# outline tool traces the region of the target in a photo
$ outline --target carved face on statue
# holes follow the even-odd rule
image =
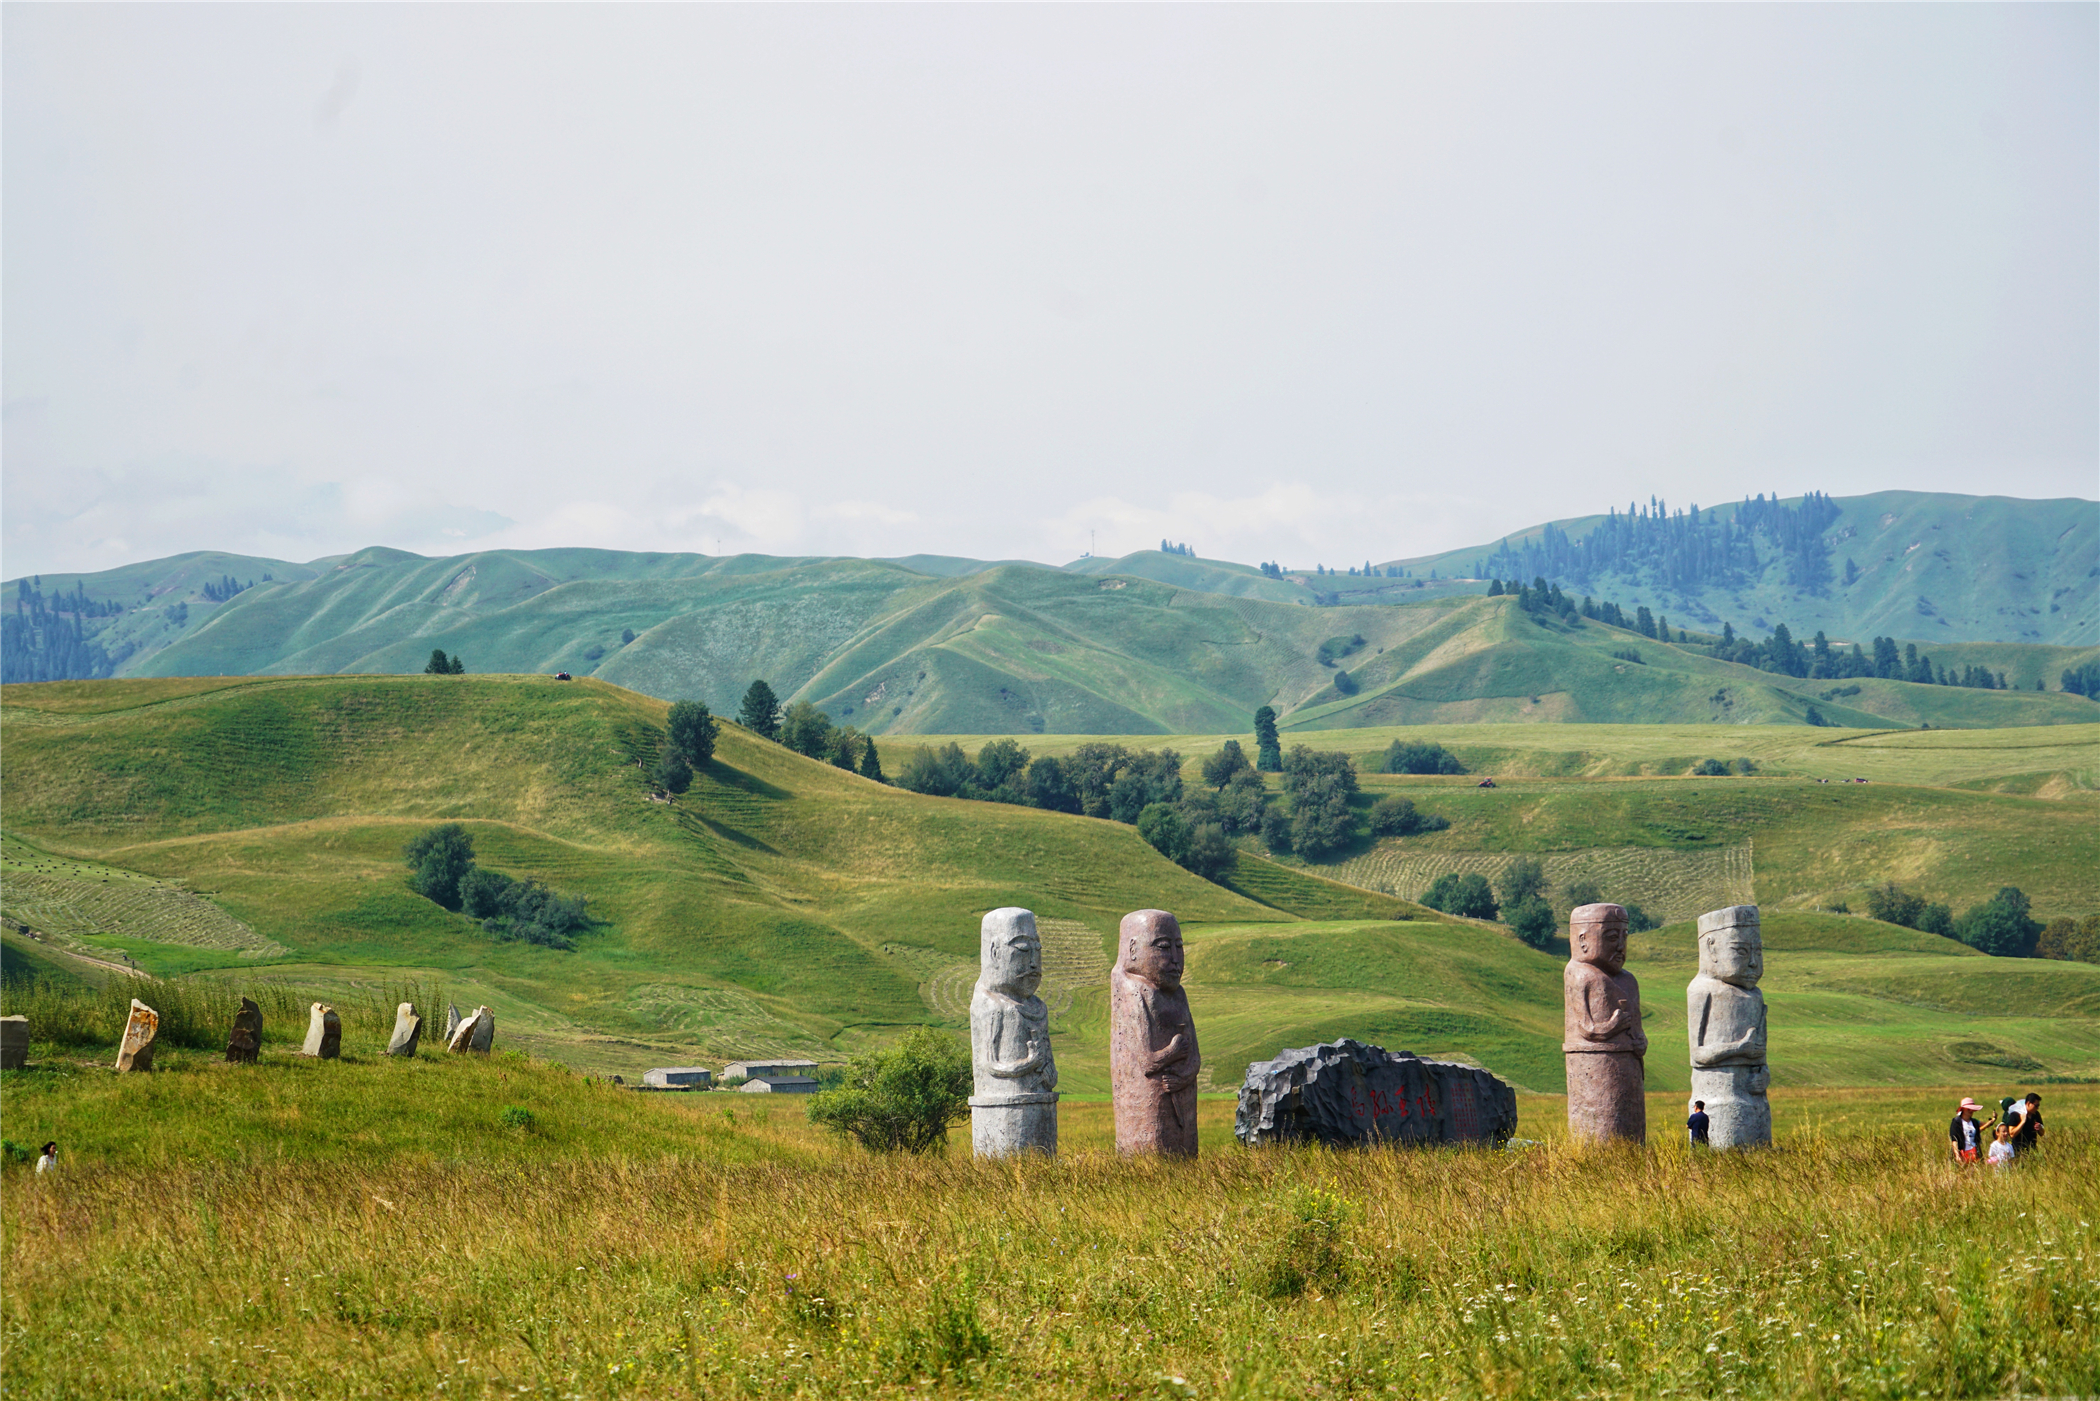
[[[1121,963],[1124,969],[1163,989],[1178,989],[1184,968],[1184,946],[1178,923],[1172,914],[1158,910],[1142,910],[1124,917],[1120,930],[1123,946]]]
[[[1040,940],[1032,912],[1015,906],[992,911],[984,917],[981,927],[981,976],[986,984],[1020,1000],[1034,996],[1041,982],[1043,968]]]
[[[1700,971],[1703,975],[1744,988],[1754,987],[1762,977],[1761,932],[1757,907],[1739,906],[1709,913],[1700,917],[1698,942]]]
[[[1628,917],[1625,908],[1615,904],[1602,903],[1580,906],[1571,913],[1570,940],[1573,960],[1597,967],[1608,974],[1615,975],[1623,970],[1627,951]]]

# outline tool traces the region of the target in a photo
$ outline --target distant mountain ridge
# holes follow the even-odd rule
[[[1758,497],[1701,510],[1654,501],[1607,514],[1545,523],[1485,545],[1392,562],[1389,567],[1529,581],[1542,576],[1568,590],[1667,613],[1684,625],[1762,632],[1781,622],[1803,637],[1820,629],[1849,641],[1884,635],[1918,639],[1924,645],[1946,642],[2035,642],[2082,647],[2100,641],[2100,503],[2073,497],[2047,500],[1892,491],[1854,497]]]
[[[6,581],[15,607],[0,614],[7,681],[132,676],[417,672],[434,647],[463,657],[474,672],[573,672],[663,697],[693,696],[728,711],[754,676],[871,733],[1235,733],[1260,704],[1276,706],[1289,727],[1503,720],[1799,722],[1812,704],[1837,724],[2017,724],[2086,717],[2089,701],[2059,693],[2062,672],[2100,660],[2100,505],[1884,493],[1872,498],[1806,498],[1678,514],[1661,508],[1545,525],[1495,545],[1350,572],[1273,570],[1160,551],[1049,566],[924,555],[895,560],[642,553],[584,549],[493,551],[436,559],[380,547],[303,563],[203,552],[91,574]],[[1916,643],[1943,667],[1990,666],[2022,693],[1965,691],[1878,679],[1850,691],[1735,665],[1603,624],[1526,617],[1470,573],[1554,581],[1634,610],[1648,600],[1678,628],[1825,631],[1841,645],[1887,633]],[[2079,647],[2006,639],[1962,641],[1988,615],[2017,632],[2085,639]],[[1967,585],[1957,565],[1968,558],[1987,580]],[[1861,629],[1844,609],[1892,620]]]

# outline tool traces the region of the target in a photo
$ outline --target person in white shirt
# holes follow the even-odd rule
[[[1996,1130],[1995,1138],[1988,1150],[1988,1161],[1995,1170],[2001,1171],[2015,1159],[2016,1152],[2012,1139],[2013,1129],[2009,1126],[2001,1123]]]
[[[55,1172],[57,1168],[56,1147],[55,1141],[47,1141],[42,1147],[41,1154],[35,1170],[38,1175]]]

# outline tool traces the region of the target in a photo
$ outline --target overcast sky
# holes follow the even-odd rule
[[[194,6],[7,6],[4,13],[4,477],[0,477],[0,571],[78,571],[204,547],[303,559],[377,543],[433,554],[511,545],[1069,559],[1187,540],[1201,555],[1302,565],[1407,557],[1639,497],[1709,504],[1757,491],[1924,489],[2092,498],[2100,459],[2100,8],[2090,5],[1168,7]]]

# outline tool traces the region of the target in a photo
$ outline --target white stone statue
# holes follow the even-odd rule
[[[1057,1074],[1051,1049],[1047,1007],[1036,993],[1042,977],[1041,945],[1032,911],[1008,906],[988,912],[981,924],[981,974],[971,1001],[971,1038],[974,1092],[971,1099],[973,1149],[979,1157],[998,1157],[1026,1151],[1055,1154],[1057,1138]]]
[[[1717,1150],[1771,1143],[1766,1005],[1757,985],[1762,975],[1762,945],[1757,906],[1735,906],[1703,914],[1698,921],[1699,973],[1688,986],[1688,1026],[1692,1071],[1692,1101],[1703,1101],[1709,1120],[1709,1143]]]

